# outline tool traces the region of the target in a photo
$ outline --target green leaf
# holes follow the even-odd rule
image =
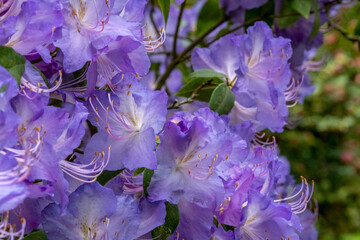
[[[5,92],[7,90],[8,84],[3,85],[0,89],[0,93],[3,92]]]
[[[145,169],[144,167],[140,168],[139,168],[135,170],[134,175],[135,176],[136,176],[142,173]]]
[[[235,99],[234,95],[229,87],[224,83],[223,83],[216,87],[216,88],[213,92],[210,99],[209,106],[210,109],[216,112],[220,115],[229,113],[234,105]]]
[[[360,36],[360,16],[357,23],[357,24],[354,30],[354,35]]]
[[[196,71],[192,73],[189,75],[189,79],[198,78],[213,78],[217,77],[218,78],[222,78],[227,79],[227,77],[226,75],[222,73],[216,72],[210,69],[203,69]]]
[[[161,240],[165,240],[169,238],[176,229],[179,223],[179,213],[178,206],[174,204],[171,204],[168,202],[165,203],[166,207],[166,212],[165,223],[161,226],[158,227],[151,231],[152,237]]]
[[[209,69],[204,69],[191,73],[187,82],[184,87],[177,92],[175,96],[190,97],[196,90],[198,96],[194,99],[198,100],[208,102],[214,89],[220,84],[227,80],[227,76],[221,73],[216,72]],[[200,90],[197,88],[201,88]]]
[[[47,78],[46,77],[35,65],[32,65],[32,66],[40,75],[44,81],[47,87],[50,88],[50,85]]]
[[[16,80],[18,85],[20,85],[21,81],[21,77],[23,74],[25,70],[25,58],[21,55],[15,52],[12,48],[4,46],[0,46],[0,65],[4,67]]]
[[[145,197],[149,196],[148,195],[147,189],[150,184],[152,176],[153,176],[154,172],[154,170],[148,169],[147,168],[144,170],[143,181],[143,188]]]
[[[22,239],[24,240],[48,240],[48,239],[46,235],[45,231],[41,230],[37,231],[35,231],[29,234]]]
[[[159,4],[164,17],[165,22],[165,26],[167,24],[168,16],[169,16],[170,4],[170,0],[158,0],[158,2]]]
[[[360,18],[358,18],[358,22],[354,30],[354,35],[360,36]],[[359,39],[358,44],[359,50],[360,48],[360,41]]]
[[[292,0],[291,3],[291,7],[298,12],[307,19],[309,16],[312,4],[312,0]]]
[[[117,176],[120,172],[124,170],[125,169],[119,169],[121,170],[111,171],[105,170],[97,177],[97,181],[102,185],[104,186],[108,181]]]
[[[297,14],[299,13],[293,9],[291,5],[288,1],[284,1],[280,11],[279,16],[283,16],[281,17],[277,17],[276,19],[276,23],[281,29],[286,28],[292,25],[301,18],[301,15]]]
[[[208,0],[204,5],[201,10],[199,14],[197,25],[197,35],[200,35],[204,33],[208,30],[218,22],[219,22],[222,17],[222,11],[219,10],[219,1],[217,0]]]
[[[249,9],[245,11],[245,22],[251,22],[250,25],[246,25],[245,28],[247,28],[253,24],[252,20],[256,18],[257,18],[261,17],[261,21],[263,21],[265,22],[271,27],[273,23],[274,19],[272,16],[275,10],[275,5],[274,1],[268,1],[267,3],[262,6],[258,8]]]
[[[311,42],[317,34],[319,30],[320,26],[320,13],[318,9],[319,3],[318,5],[318,0],[312,0],[312,7],[314,11],[315,17],[314,23],[311,35],[310,34],[310,39],[309,41]]]

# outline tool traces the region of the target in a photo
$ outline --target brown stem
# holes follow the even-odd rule
[[[196,97],[197,97],[200,90],[206,86],[211,85],[212,79],[210,79],[210,80],[204,83],[203,83],[196,88],[194,90],[190,97],[182,101],[179,102],[178,103],[176,99],[173,104],[167,107],[168,111],[170,109],[176,109],[180,107],[181,105],[189,103],[192,103]]]
[[[176,28],[174,36],[173,42],[172,57],[175,58],[176,58],[176,53],[177,55],[176,49],[178,36],[178,32],[180,27],[181,20],[185,6],[186,2],[186,0],[181,4],[181,6],[180,11],[178,16]]]
[[[175,58],[173,59],[167,67],[164,73],[160,78],[157,83],[156,90],[160,90],[161,88],[165,83],[167,79],[170,75],[173,69],[180,63],[182,58],[189,52],[198,44],[202,41],[212,32],[216,29],[222,24],[228,20],[228,18],[226,17],[222,19],[216,24],[198,38],[191,44],[182,52]]]

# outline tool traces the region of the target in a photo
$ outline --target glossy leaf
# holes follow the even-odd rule
[[[163,225],[156,228],[150,233],[152,233],[152,237],[157,239],[164,240],[168,239],[174,232],[176,229],[179,223],[179,213],[178,206],[174,204],[171,204],[168,202],[165,203],[166,207],[166,213],[165,222]]]
[[[145,168],[143,167],[141,168],[139,168],[135,170],[134,175],[135,176],[136,176],[144,172]]]
[[[310,17],[309,16],[312,4],[312,0],[292,0],[291,3],[291,7],[299,13],[306,18]]]
[[[219,1],[217,0],[208,0],[204,5],[200,12],[198,19],[197,26],[197,35],[201,35],[213,26],[220,20],[222,16],[222,12],[219,9]]]
[[[197,100],[204,101],[208,102],[214,89],[220,84],[224,82],[228,78],[224,74],[213,71],[209,69],[203,69],[192,73],[189,75],[189,79],[183,88],[176,93],[176,96],[186,97],[190,97],[195,91],[197,95],[195,98]]]
[[[8,84],[3,85],[0,89],[0,93],[3,92],[5,92],[7,90]]]
[[[21,77],[23,74],[25,70],[25,58],[21,55],[17,53],[11,48],[10,47],[0,46],[0,65],[4,67],[16,80],[18,85],[20,85],[21,81]]]
[[[279,14],[281,17],[276,18],[275,21],[278,27],[282,29],[285,28],[286,28],[292,25],[301,18],[301,15],[296,11],[294,9],[291,5],[291,2],[285,1],[284,1],[281,7],[280,13]]]
[[[318,32],[320,27],[320,13],[318,9],[318,0],[313,0],[312,3],[314,4],[312,4],[315,16],[315,18],[311,35],[310,36],[310,41],[312,41],[314,39]]]
[[[168,16],[169,16],[170,4],[170,0],[158,0],[159,5],[163,14],[165,22],[165,26],[167,24]]]
[[[189,79],[198,78],[212,78],[216,77],[218,78],[222,78],[226,79],[228,77],[225,74],[216,72],[210,69],[201,69],[199,70],[194,72],[189,75]]]
[[[45,231],[41,230],[37,231],[36,231],[29,234],[22,239],[24,240],[48,240],[48,239],[46,235]]]
[[[213,91],[209,104],[209,108],[214,111],[218,113],[219,115],[228,114],[231,110],[234,105],[235,99],[234,95],[229,87],[224,83],[222,83]]]
[[[151,180],[152,177],[154,173],[154,170],[149,169],[145,169],[144,171],[143,180],[143,188],[144,194],[147,198],[148,194],[147,189],[149,187]]]
[[[107,182],[119,174],[123,169],[119,170],[113,171],[104,170],[97,178],[97,181],[102,185],[104,186]]]

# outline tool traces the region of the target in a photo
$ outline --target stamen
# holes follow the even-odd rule
[[[41,132],[43,131],[43,125],[39,128],[35,126],[32,130],[30,128],[28,131],[24,124],[17,127],[18,133],[18,144],[17,148],[5,148],[0,151],[2,155],[12,154],[17,162],[16,166],[6,170],[0,172],[0,185],[9,185],[14,183],[18,183],[23,181],[29,176],[31,166],[37,163],[39,155],[40,155],[43,143],[42,138]]]
[[[127,169],[124,169],[119,175],[124,181],[124,187],[123,185],[124,194],[134,195],[138,195],[141,196],[143,191],[143,173],[134,176],[134,172]]]
[[[298,100],[298,92],[301,87],[304,80],[304,75],[302,75],[300,81],[295,80],[295,79],[293,76],[290,83],[284,93],[286,102],[290,104],[286,105],[290,108],[295,106],[297,104]]]
[[[268,77],[264,77],[257,74],[250,70],[248,73],[248,75],[265,81],[270,81],[274,82],[279,79],[281,73],[281,69],[279,67],[277,70],[277,74],[276,76],[272,78]],[[270,71],[267,73],[270,74]]]
[[[6,211],[6,212],[0,215],[0,238],[3,239],[10,239],[12,240],[16,238],[21,239],[24,237],[25,232],[26,222],[25,218],[20,218],[21,228],[19,231],[16,231],[15,225],[12,224],[8,222],[9,218],[9,211]]]
[[[108,100],[109,106],[105,107],[98,98],[94,95],[96,102],[98,103],[105,114],[105,116],[101,116],[99,112],[92,102],[92,97],[89,98],[89,102],[92,108],[93,108],[98,120],[101,120],[98,122],[98,126],[101,127],[100,122],[105,125],[104,128],[108,133],[114,140],[124,140],[128,139],[136,134],[140,128],[140,124],[136,112],[135,107],[132,109],[133,111],[127,113],[119,112],[118,106],[114,103],[116,102],[111,99],[111,95],[112,94],[108,93]]]
[[[21,82],[19,92],[21,95],[25,96],[29,99],[34,99],[36,96],[36,94],[43,93],[50,93],[56,91],[60,86],[62,82],[62,73],[63,72],[59,71],[59,80],[57,81],[55,81],[55,85],[52,87],[48,89],[49,88],[42,88],[43,84],[42,84],[38,82],[34,85],[23,77],[21,78]],[[32,96],[28,94],[32,92],[32,93],[36,93]]]
[[[109,162],[111,146],[110,147],[109,145],[108,150],[107,158],[104,158],[105,154],[102,150],[99,154],[95,152],[93,160],[90,163],[86,164],[73,163],[65,160],[60,160],[59,164],[63,171],[70,176],[82,182],[89,183],[94,182],[97,178],[103,171]]]
[[[156,50],[157,49],[162,46],[166,39],[166,34],[164,28],[162,27],[159,32],[159,37],[153,40],[153,37],[150,35],[146,37],[144,37],[143,43],[145,47],[148,52],[152,52]]]
[[[276,140],[274,136],[273,136],[271,141],[268,137],[266,140],[261,140],[264,138],[265,134],[266,133],[259,134],[261,133],[256,133],[254,139],[253,138],[252,142],[255,148],[259,147],[263,148],[270,147],[270,149],[275,150],[276,146]]]
[[[90,64],[87,63],[85,66],[85,69],[83,73],[78,77],[68,81],[62,83],[59,89],[64,89],[68,91],[75,92],[82,92],[86,91],[87,87],[88,86],[76,86],[77,84],[82,83],[85,81],[86,81],[86,76]]]
[[[314,181],[312,181],[312,184],[311,191],[306,178],[301,177],[302,184],[298,192],[294,193],[296,189],[295,187],[291,194],[290,192],[289,197],[288,197],[281,199],[275,200],[273,201],[278,203],[283,202],[287,202],[291,207],[292,212],[296,213],[294,214],[299,214],[305,211],[307,207],[307,205],[310,201],[313,193],[314,187]]]

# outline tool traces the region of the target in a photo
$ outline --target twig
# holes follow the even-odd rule
[[[229,31],[218,36],[209,42],[207,44],[208,47],[210,45],[219,39],[220,38],[226,35],[234,32],[258,20],[261,20],[262,16],[258,16],[258,17],[253,18],[245,22],[245,23],[238,26],[230,30]]]
[[[181,22],[182,17],[186,2],[186,0],[181,4],[181,6],[180,11],[178,16],[176,28],[174,37],[173,42],[172,57],[175,58],[176,58],[177,51],[176,53],[177,42],[178,34]]]
[[[228,20],[228,17],[225,17],[222,19],[216,24],[198,38],[191,44],[182,52],[175,58],[173,59],[167,67],[164,73],[160,78],[157,83],[156,90],[160,90],[161,88],[165,83],[167,79],[170,75],[173,69],[180,63],[182,58],[189,52],[199,43],[205,39],[210,33],[216,29],[222,24]]]
[[[358,36],[348,34],[346,30],[344,29],[339,25],[335,23],[330,20],[329,21],[330,26],[331,26],[347,39],[353,42],[356,42],[360,41],[360,37]]]
[[[157,51],[159,52],[153,51],[155,52],[150,52],[147,54],[152,55],[171,55],[171,52],[169,51]]]
[[[203,83],[196,88],[194,90],[190,97],[182,101],[179,102],[178,103],[176,99],[173,103],[173,104],[167,107],[168,111],[170,109],[176,109],[180,107],[181,105],[189,103],[192,103],[196,97],[197,97],[200,90],[206,86],[207,86],[211,85],[212,79],[211,79],[204,83]]]

